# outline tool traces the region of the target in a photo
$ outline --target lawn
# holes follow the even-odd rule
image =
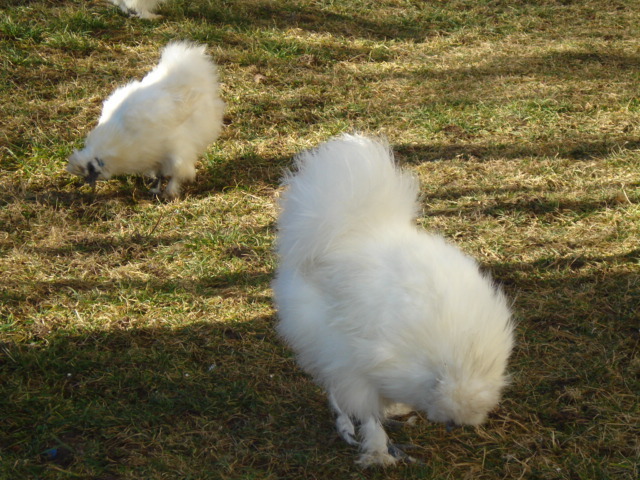
[[[126,17],[103,0],[5,0],[0,7],[0,479],[555,479],[638,479],[640,466],[640,4],[633,0],[509,0],[168,0],[158,11],[164,18],[154,21]],[[421,178],[423,210],[418,222],[426,229],[439,232],[480,261],[513,299],[518,342],[509,366],[513,381],[485,426],[451,432],[425,419],[390,434],[394,441],[419,445],[412,454],[425,464],[363,470],[353,463],[357,453],[338,438],[324,394],[296,365],[290,350],[275,336],[270,284],[276,261],[273,251],[279,180],[295,154],[345,131],[386,136],[400,164]],[[66,159],[96,124],[102,102],[114,88],[151,70],[163,46],[173,38],[202,42],[218,64],[226,110],[224,131],[198,164],[198,177],[177,201],[154,199],[143,179],[127,176],[99,183],[95,192],[65,171]]]

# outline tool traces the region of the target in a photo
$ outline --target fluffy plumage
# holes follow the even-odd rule
[[[74,152],[69,159],[67,171],[85,177],[90,183],[122,174],[142,174],[152,177],[158,177],[158,191],[162,177],[171,177],[164,193],[169,198],[179,195],[181,183],[195,179],[195,164],[197,159],[218,136],[222,127],[224,103],[218,96],[218,83],[216,66],[205,52],[205,47],[184,42],[174,42],[165,47],[158,65],[140,81],[133,81],[117,90],[105,101],[98,124],[86,139],[84,149]]]
[[[152,12],[161,4],[167,0],[108,0],[117,6],[125,13],[129,15],[137,16],[144,19],[157,19],[162,17]]]
[[[476,262],[439,236],[420,231],[413,225],[417,208],[418,182],[410,175],[397,169],[387,145],[365,137],[345,135],[297,157],[297,172],[285,178],[286,191],[282,194],[277,243],[279,264],[273,286],[279,316],[278,331],[295,352],[300,366],[325,388],[337,417],[336,426],[341,436],[351,445],[359,445],[362,452],[359,461],[362,465],[393,464],[403,455],[389,443],[382,424],[388,413],[404,406],[423,411],[430,420],[447,424],[479,425],[496,405],[507,381],[506,366],[513,344],[513,330],[507,300],[491,280],[480,272]],[[359,425],[358,436],[354,424]]]

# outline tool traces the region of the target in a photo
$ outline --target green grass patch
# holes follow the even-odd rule
[[[640,11],[633,2],[512,1],[316,0],[169,0],[160,7],[161,21],[128,18],[104,1],[7,1],[0,8],[0,416],[0,478],[373,479],[443,478],[637,479],[640,430],[640,248],[640,79],[638,65]],[[356,452],[338,440],[324,395],[296,366],[291,352],[276,338],[270,284],[275,266],[273,249],[279,180],[295,154],[346,130],[386,135],[401,164],[422,179],[420,225],[443,234],[480,261],[512,297],[517,321],[517,345],[510,368],[514,381],[485,426],[449,433],[425,420],[390,435],[397,441],[421,446],[415,453],[426,465],[362,471],[353,462]],[[98,184],[95,194],[64,171],[66,159],[96,123],[102,102],[117,86],[141,77],[157,62],[160,49],[173,38],[203,42],[218,64],[226,108],[224,132],[199,163],[197,180],[174,202],[158,202],[140,177],[120,177]]]

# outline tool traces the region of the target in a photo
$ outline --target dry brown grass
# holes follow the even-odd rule
[[[374,0],[170,0],[162,9],[165,19],[155,23],[126,18],[102,1],[7,1],[0,8],[0,368],[1,386],[0,478],[312,478],[637,479],[639,471],[640,186],[639,11],[637,2],[571,1],[526,2]],[[350,129],[387,135],[401,163],[422,178],[425,228],[441,232],[479,260],[505,287],[513,299],[518,322],[518,345],[512,361],[513,383],[487,425],[450,434],[425,420],[392,435],[397,442],[417,444],[426,466],[362,472],[353,463],[354,451],[337,440],[323,395],[296,367],[289,351],[275,338],[269,284],[274,265],[272,249],[278,180],[296,152]],[[199,165],[198,179],[178,202],[158,203],[139,179],[123,178],[100,184],[95,197],[64,172],[65,159],[94,125],[103,99],[119,84],[141,76],[156,62],[159,49],[172,37],[205,42],[220,65],[227,127]]]

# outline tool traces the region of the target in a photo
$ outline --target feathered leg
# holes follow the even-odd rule
[[[155,195],[159,195],[161,191],[162,187],[162,183],[164,180],[164,176],[162,175],[156,175],[154,181],[155,179],[155,183],[151,186],[150,191],[151,193]]]
[[[387,435],[382,426],[381,421],[373,416],[362,422],[359,430],[361,441],[361,447],[362,453],[358,459],[357,463],[365,467],[377,465],[387,466],[397,463],[397,456],[394,455],[395,449],[390,449]]]
[[[400,448],[416,448],[412,445],[398,445],[390,443],[387,435],[379,419],[371,417],[363,422],[359,430],[361,441],[360,445],[362,453],[356,462],[364,467],[380,465],[383,466],[393,465],[399,460],[409,463],[422,463],[407,454]]]
[[[164,188],[163,196],[169,199],[173,199],[179,196],[180,192],[181,184],[180,180],[177,177],[173,176],[169,181],[165,189]]]
[[[193,181],[196,175],[195,164],[195,158],[191,159],[190,157],[186,156],[171,155],[162,170],[162,174],[171,178],[164,191],[164,196],[170,199],[175,198],[179,196],[182,183],[186,181]]]
[[[134,3],[123,0],[107,0],[108,2],[113,4],[119,7],[124,14],[137,17],[144,19],[150,19],[150,20],[163,18],[162,16],[157,14],[152,13],[144,4],[140,6],[140,2]],[[154,6],[160,3],[162,2],[155,2]]]
[[[413,408],[407,405],[400,403],[392,403],[385,408],[385,419],[383,423],[385,427],[395,430],[397,430],[407,425],[414,425],[418,418],[416,415],[411,415],[410,417],[403,421],[398,420],[392,417],[403,417],[413,412]]]
[[[360,442],[356,438],[355,428],[353,420],[340,405],[334,392],[330,391],[328,395],[330,405],[336,415],[336,429],[345,442],[353,446],[359,446],[362,452],[357,463],[365,467],[379,465],[384,466],[393,465],[399,460],[415,463],[415,459],[403,452],[401,448],[413,448],[413,445],[395,445],[390,443],[381,421],[378,417],[374,416],[366,418],[355,418],[359,426],[358,430]],[[411,411],[410,407],[400,404],[386,406],[385,413],[404,414]]]
[[[357,446],[360,444],[355,437],[355,428],[348,414],[343,411],[338,404],[334,394],[330,391],[329,396],[329,402],[336,415],[336,428],[339,434],[349,445]]]
[[[162,18],[162,15],[156,14],[153,13],[147,10],[142,10],[138,12],[137,11],[135,16],[136,16],[142,19],[153,20],[157,20]]]

